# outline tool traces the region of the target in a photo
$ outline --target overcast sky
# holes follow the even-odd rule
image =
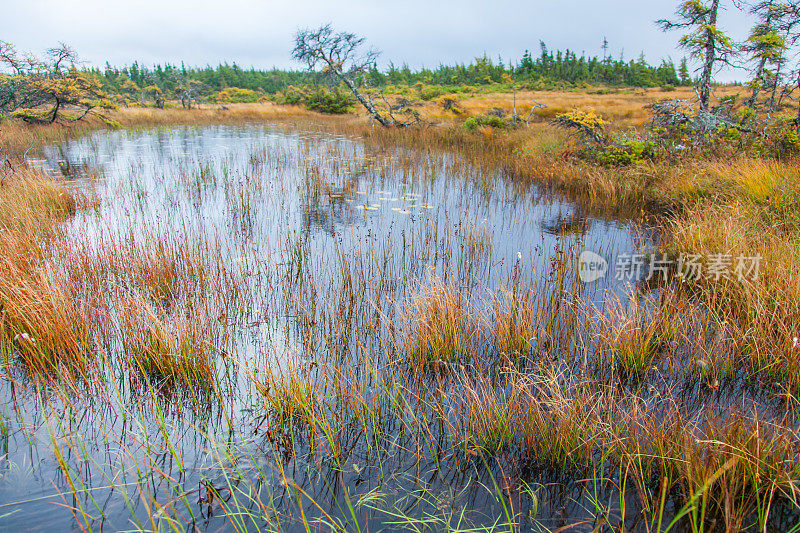
[[[290,59],[293,32],[299,27],[313,27],[331,21],[336,28],[358,33],[383,52],[381,62],[434,67],[441,63],[467,62],[484,53],[517,62],[526,48],[537,54],[540,39],[552,49],[566,49],[600,55],[603,36],[608,38],[612,55],[635,59],[643,51],[651,63],[670,56],[677,61],[685,54],[676,49],[678,34],[661,34],[653,20],[671,16],[678,2],[674,0],[423,0],[390,1],[350,0],[136,0],[125,2],[114,0],[0,0],[5,5],[0,23],[0,39],[13,43],[20,49],[38,53],[61,40],[72,46],[91,65],[124,65],[136,60],[143,64],[166,63],[197,65],[237,62],[241,67],[300,67]],[[745,37],[750,21],[731,6],[721,16],[720,26],[737,38]],[[721,78],[742,77],[730,72]]]

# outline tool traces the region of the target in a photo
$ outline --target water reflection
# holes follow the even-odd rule
[[[317,358],[373,350],[382,369],[392,364],[385,341],[389,328],[377,331],[367,347],[326,342],[324,312],[338,313],[360,326],[369,313],[397,314],[396,303],[404,301],[430,275],[457,279],[463,292],[477,297],[517,281],[533,292],[545,284],[555,262],[571,261],[583,250],[595,251],[613,264],[618,256],[649,250],[654,245],[647,232],[628,222],[598,217],[539,188],[518,186],[500,170],[474,169],[451,154],[378,149],[341,136],[269,126],[181,128],[99,133],[45,150],[44,166],[65,176],[98,195],[97,207],[80,212],[70,223],[73,239],[98,254],[124,243],[179,243],[220,253],[227,269],[241,277],[247,308],[214,300],[212,321],[224,323],[224,343],[214,354],[234,395],[224,399],[226,414],[212,407],[194,412],[190,423],[178,415],[165,421],[143,408],[140,428],[116,414],[138,400],[139,390],[123,386],[107,409],[77,414],[66,408],[21,401],[27,410],[19,416],[35,429],[32,438],[22,430],[4,438],[6,474],[0,480],[0,505],[9,505],[11,525],[61,529],[74,522],[68,509],[41,517],[42,510],[52,511],[72,482],[64,477],[47,439],[54,422],[73,426],[101,472],[129,473],[124,490],[89,478],[94,500],[105,501],[106,527],[129,527],[131,514],[144,521],[148,514],[137,495],[136,464],[117,464],[134,457],[167,473],[148,489],[162,500],[176,499],[176,491],[190,487],[199,525],[230,528],[220,508],[231,499],[223,467],[237,458],[246,461],[257,494],[270,489],[270,497],[293,498],[279,474],[267,467],[283,436],[262,433],[255,392],[246,378],[269,367],[294,372],[288,361],[299,361],[310,372]],[[324,452],[308,447],[286,464],[293,479],[331,509],[345,509],[344,490],[363,491],[378,484],[407,509],[419,513],[474,504],[480,488],[492,484],[487,472],[479,468],[441,470],[436,462],[412,465],[401,455],[385,457],[385,464],[370,464],[356,429],[347,428],[341,439],[349,446],[344,472],[314,460]],[[634,288],[610,275],[583,288],[570,271],[563,289],[600,307],[610,294],[624,299]],[[182,465],[169,464],[173,455],[147,456],[151,439],[166,449],[170,444],[161,441],[165,424],[178,443]],[[433,502],[427,493],[410,497],[402,491],[413,471],[414,483],[449,496]],[[408,438],[399,426],[384,429],[402,447]],[[13,382],[3,394],[7,406],[17,401]],[[344,295],[360,289],[358,305],[348,304]],[[378,479],[380,467],[399,474],[390,480]],[[496,503],[481,501],[488,517],[497,512]],[[232,357],[239,365],[234,371],[225,366]],[[107,440],[101,443],[96,428],[102,427]],[[108,368],[110,383],[119,378]]]

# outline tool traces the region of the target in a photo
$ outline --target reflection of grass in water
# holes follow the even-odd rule
[[[479,225],[472,225],[468,228],[466,237],[468,254],[471,259],[479,255],[486,254],[490,254],[493,244],[493,231],[484,223]]]

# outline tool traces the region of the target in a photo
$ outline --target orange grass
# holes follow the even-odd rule
[[[415,387],[401,368],[373,364],[372,355],[303,358],[290,352],[284,369],[249,374],[269,413],[270,441],[289,440],[287,456],[295,449],[293,422],[302,421],[314,441],[313,453],[342,467],[342,440],[369,439],[370,450],[397,421],[413,438],[404,452],[446,458],[448,466],[464,460],[449,450],[455,448],[468,458],[507,455],[526,465],[602,482],[614,468],[614,484],[630,478],[647,521],[656,522],[670,494],[674,512],[688,504],[688,521],[696,531],[710,524],[738,531],[755,513],[761,531],[772,504],[780,497],[797,504],[798,441],[790,408],[778,423],[749,406],[721,415],[715,398],[692,392],[699,380],[691,361],[679,360],[675,338],[703,344],[707,331],[680,316],[694,309],[683,291],[657,302],[655,312],[636,307],[613,309],[602,319],[574,306],[560,306],[564,283],[548,287],[558,298],[544,299],[568,316],[566,328],[550,322],[553,310],[542,306],[540,295],[501,290],[486,301],[471,299],[462,279],[433,277],[415,287],[396,318],[376,314],[355,327],[345,310],[370,308],[364,287],[352,287],[374,276],[342,274],[341,302],[325,307],[306,269],[308,251],[298,244],[277,287],[286,293],[285,309],[301,322],[302,347],[344,346],[353,334],[359,347],[382,327],[400,330],[398,349],[409,361],[415,377],[429,388]],[[29,181],[15,179],[0,190],[0,344],[8,355],[18,355],[32,367],[47,370],[92,368],[89,346],[100,319],[78,304],[83,296],[104,319],[104,309],[117,309],[125,366],[161,383],[176,383],[188,389],[214,386],[214,357],[226,340],[225,320],[240,303],[241,273],[223,267],[220,250],[176,242],[181,236],[112,242],[94,254],[61,237],[59,226],[81,201],[43,176],[31,174]],[[739,354],[731,366],[800,387],[800,359],[791,338],[798,321],[797,238],[791,196],[798,192],[796,174],[789,165],[753,161],[688,163],[677,170],[661,164],[612,171],[552,157],[545,147],[560,135],[542,125],[501,135],[495,132],[469,133],[458,127],[401,131],[373,130],[354,118],[327,122],[326,127],[367,136],[372,145],[449,148],[487,169],[501,169],[522,184],[545,178],[603,208],[628,208],[666,197],[678,208],[667,240],[677,251],[763,253],[769,260],[763,278],[751,283],[698,284],[694,290],[728,332],[706,349]],[[292,116],[297,111],[261,105],[184,112],[129,109],[118,112],[131,125],[263,120]],[[485,359],[518,360],[530,356],[543,333],[572,340],[552,352],[535,371],[523,372],[512,365],[484,368]],[[586,362],[590,359],[646,377],[662,356],[671,363],[658,370],[677,383],[665,386],[662,374],[638,388]],[[491,233],[475,227],[464,237],[477,254],[489,248]],[[48,256],[58,251],[70,260],[63,271],[46,268]],[[579,324],[599,319],[594,344],[581,335]],[[618,116],[634,122],[645,95],[629,109],[619,104]],[[430,366],[448,368],[451,379],[424,380]],[[477,112],[501,97],[494,95],[464,108]],[[685,400],[687,393],[703,400],[702,410]],[[560,96],[565,105],[593,95]],[[105,294],[100,285],[111,279],[116,290]],[[600,95],[610,104],[618,95]]]
[[[414,368],[421,370],[428,365],[448,365],[467,362],[472,349],[473,336],[476,331],[476,326],[459,288],[453,281],[447,282],[437,277],[433,277],[407,302],[404,317],[405,326],[403,335],[405,348]]]
[[[42,175],[22,169],[0,189],[0,267],[0,345],[7,356],[17,355],[34,371],[52,372],[62,368],[86,373],[91,365],[89,350],[89,329],[77,305],[74,290],[58,272],[47,268],[44,262],[50,251],[46,242],[57,237],[60,222],[73,213],[79,200],[68,190]]]

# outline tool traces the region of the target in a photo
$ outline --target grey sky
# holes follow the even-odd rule
[[[371,44],[383,51],[382,62],[408,63],[413,67],[468,61],[483,53],[506,60],[518,60],[526,48],[537,54],[540,38],[552,49],[569,49],[600,55],[603,36],[607,36],[613,56],[637,57],[643,50],[651,63],[668,56],[677,60],[684,54],[676,49],[678,34],[661,34],[652,21],[673,14],[677,0],[595,0],[461,1],[409,0],[403,2],[296,0],[134,0],[128,3],[111,0],[1,0],[6,4],[0,26],[0,40],[12,42],[21,49],[39,52],[59,41],[70,43],[89,64],[102,65],[107,61],[118,66],[136,60],[146,64],[184,61],[191,66],[235,61],[245,67],[299,67],[289,59],[293,32],[297,27],[332,22],[336,28],[363,34]],[[750,21],[730,5],[719,24],[737,38],[744,38]],[[728,72],[723,78],[742,77]]]

